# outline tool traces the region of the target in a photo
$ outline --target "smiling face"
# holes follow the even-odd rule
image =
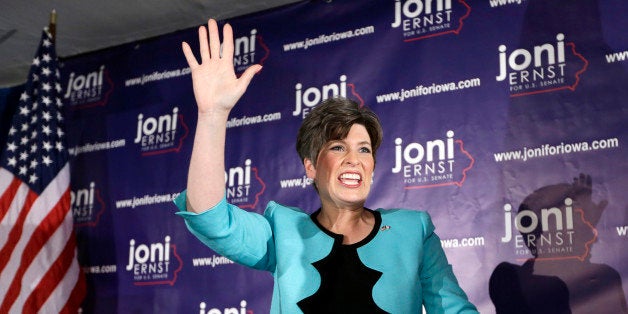
[[[347,136],[343,139],[329,141],[320,149],[315,165],[308,157],[303,161],[308,178],[314,179],[324,209],[329,207],[342,208],[362,208],[370,191],[375,162],[370,138],[365,126],[358,124],[353,124]]]

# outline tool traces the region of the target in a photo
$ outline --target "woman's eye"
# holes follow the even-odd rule
[[[371,153],[371,149],[367,147],[362,147],[361,149],[360,147],[360,152],[365,153]]]
[[[343,147],[339,145],[337,145],[330,147],[330,150],[339,151],[345,150],[344,149]]]

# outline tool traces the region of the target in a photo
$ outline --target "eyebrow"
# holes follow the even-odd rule
[[[329,146],[329,144],[338,143],[336,142],[344,143],[346,144],[347,142],[343,139],[339,139],[337,140],[331,140],[327,142]],[[369,140],[365,140],[357,143],[358,147],[360,145],[367,145],[372,146],[371,142]]]

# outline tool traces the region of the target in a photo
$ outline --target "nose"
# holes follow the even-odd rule
[[[360,164],[360,162],[357,151],[353,150],[352,150],[348,152],[346,156],[345,161],[346,164],[356,166]]]

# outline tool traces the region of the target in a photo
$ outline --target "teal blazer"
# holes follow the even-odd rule
[[[177,214],[183,217],[188,228],[198,239],[218,253],[236,262],[252,268],[271,272],[274,278],[274,288],[270,313],[303,313],[296,303],[317,292],[321,282],[320,274],[311,264],[329,255],[335,239],[319,228],[306,213],[297,208],[285,206],[270,201],[263,215],[246,211],[223,200],[212,208],[198,214],[186,211],[186,195],[184,191],[174,202],[180,210]],[[423,305],[428,313],[478,313],[458,284],[427,212],[398,209],[387,210],[377,209],[382,218],[381,227],[373,239],[357,249],[360,260],[367,267],[383,273],[373,288],[373,299],[380,308],[391,313],[421,313]]]

